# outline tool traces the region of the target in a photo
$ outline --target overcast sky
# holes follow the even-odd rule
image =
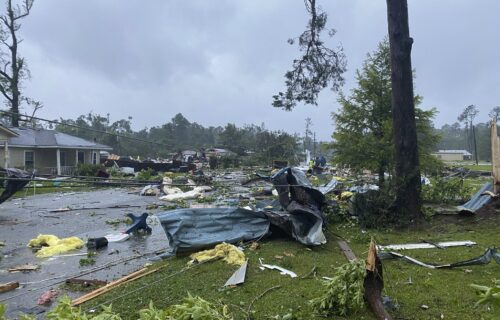
[[[300,35],[308,20],[303,0],[36,0],[31,13],[22,23],[20,53],[27,59],[33,78],[25,83],[25,94],[45,104],[38,115],[47,118],[73,118],[91,111],[103,115],[109,113],[112,121],[132,116],[134,129],[161,125],[180,112],[189,120],[207,126],[223,125],[229,122],[239,125],[264,123],[269,128],[303,133],[305,118],[310,117],[318,139],[328,140],[334,128],[329,114],[338,108],[337,95],[329,90],[323,92],[318,106],[298,106],[292,113],[271,107],[272,95],[284,90],[284,73],[290,68],[292,60],[300,56],[297,47],[288,44],[286,39]],[[500,0],[409,0],[410,33],[414,40],[412,55],[416,76],[415,91],[424,97],[423,108],[435,107],[440,111],[435,122],[436,126],[454,122],[461,111],[467,104],[476,104],[480,110],[479,121],[486,121],[489,110],[500,104],[500,18]],[[354,72],[387,33],[386,5],[384,0],[318,0],[319,5],[329,14],[329,26],[337,30],[336,36],[327,42],[332,46],[343,45],[349,66],[343,91],[348,92],[354,84]]]

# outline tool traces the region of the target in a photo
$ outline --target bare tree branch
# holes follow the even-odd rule
[[[2,93],[2,94],[10,103],[12,102],[12,98],[8,95],[3,85],[1,83],[0,85],[0,93]]]
[[[28,71],[24,59],[18,56],[18,46],[22,39],[18,39],[17,32],[22,25],[18,21],[29,15],[34,2],[34,0],[23,0],[22,6],[17,5],[13,6],[12,3],[13,0],[6,0],[6,13],[0,16],[0,44],[3,44],[2,48],[5,49],[0,51],[0,61],[3,65],[3,70],[0,70],[0,91],[10,104],[11,120],[11,125],[15,127],[19,126],[19,109],[22,102],[27,100],[21,95],[20,88],[22,81],[30,76]]]

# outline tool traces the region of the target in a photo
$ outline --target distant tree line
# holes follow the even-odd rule
[[[98,114],[90,113],[74,119],[60,119],[55,127],[57,131],[63,132],[112,147],[114,152],[121,155],[136,156],[154,158],[167,158],[173,153],[183,150],[200,150],[214,147],[227,149],[233,152],[238,156],[245,156],[256,163],[269,163],[273,160],[287,160],[292,163],[298,163],[301,144],[301,138],[296,134],[291,134],[281,131],[273,131],[266,129],[264,125],[246,125],[242,127],[238,127],[234,124],[229,123],[225,126],[205,127],[195,122],[191,122],[180,113],[174,116],[171,121],[161,125],[136,131],[132,130],[132,117],[111,122],[108,115],[104,116]],[[127,137],[141,139],[142,141],[128,139]]]
[[[471,131],[468,127],[464,126],[462,127],[459,122],[454,122],[456,123],[443,125],[440,129],[435,129],[441,138],[436,147],[437,150],[466,150],[473,154],[474,154],[474,149],[472,140]],[[489,123],[478,123],[474,125],[474,129],[476,141],[476,148],[479,161],[491,161],[490,132]]]

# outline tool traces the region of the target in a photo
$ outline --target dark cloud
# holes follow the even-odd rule
[[[239,124],[265,122],[267,127],[302,133],[305,117],[311,117],[319,139],[328,139],[333,129],[329,114],[338,107],[335,94],[327,90],[321,96],[319,107],[299,106],[292,113],[271,108],[271,96],[284,88],[284,73],[299,54],[296,47],[288,45],[286,39],[301,34],[307,22],[303,1],[279,0],[268,1],[204,0],[177,1],[151,0],[146,1],[132,0],[43,1],[37,0],[31,14],[23,21],[21,54],[27,58],[32,72],[32,80],[25,84],[27,94],[44,102],[45,106],[39,115],[51,118],[72,117],[91,111],[111,114],[112,120],[132,116],[136,128],[162,124],[180,111],[190,120],[206,125],[222,125],[228,122]],[[424,107],[436,107],[441,112],[436,119],[437,125],[453,121],[466,105],[473,103],[480,107],[480,120],[484,121],[489,110],[500,103],[497,97],[500,63],[497,57],[499,21],[495,16],[500,10],[500,2],[493,0],[468,1],[464,0],[409,0],[410,30],[415,40],[412,57],[416,73],[416,91],[424,97]],[[348,92],[354,84],[354,72],[387,33],[385,1],[368,0],[332,1],[320,0],[320,4],[329,15],[330,26],[337,29],[337,35],[329,42],[333,47],[342,42],[348,60],[348,69],[344,91]]]

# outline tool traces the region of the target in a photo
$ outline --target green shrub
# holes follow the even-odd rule
[[[473,189],[470,185],[466,184],[464,179],[456,177],[457,178],[450,178],[436,177],[431,180],[431,185],[422,185],[422,200],[433,203],[459,204],[469,200],[472,194]]]
[[[151,168],[146,168],[148,169],[144,169],[138,172],[136,176],[136,180],[143,181],[156,181],[161,180],[161,176],[160,178],[155,171]]]
[[[212,156],[210,157],[209,158],[209,165],[210,169],[215,170],[213,169],[217,169],[218,165],[218,161],[217,157],[213,156]]]
[[[97,173],[101,168],[102,170],[102,166],[97,164],[90,164],[78,163],[76,171],[76,175],[80,176],[84,176],[95,177]]]
[[[360,224],[363,228],[376,228],[387,227],[388,225],[399,224],[404,224],[402,217],[393,209],[394,196],[389,189],[383,189],[379,190],[369,190],[364,193],[357,193],[353,195],[350,205],[350,210],[354,216],[357,216]]]
[[[240,165],[240,158],[237,156],[223,156],[225,157],[221,157],[220,161],[222,166],[222,168],[226,169],[231,168],[238,168]]]

